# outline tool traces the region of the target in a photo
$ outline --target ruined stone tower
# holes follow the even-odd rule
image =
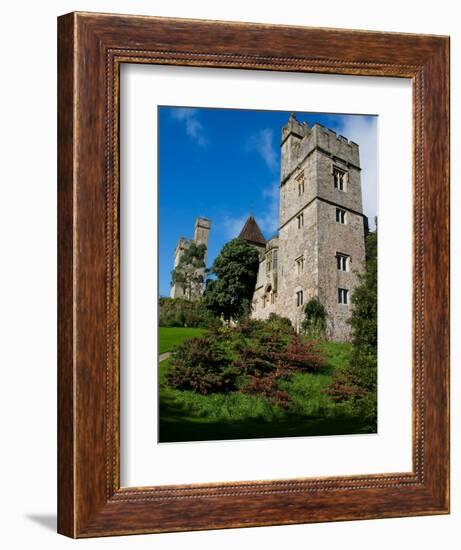
[[[192,239],[180,238],[176,247],[174,255],[174,269],[178,266],[181,258],[186,250],[190,247],[192,243],[199,245],[204,244],[208,249],[208,243],[211,226],[211,222],[207,218],[199,217],[196,220],[195,225],[194,238]],[[185,292],[183,285],[173,283],[171,288],[170,295],[171,298],[180,298],[195,299],[203,295],[205,287],[205,268],[198,268],[193,270],[195,275],[201,276],[199,277],[204,281],[193,285],[189,292]],[[205,255],[205,264],[206,262],[206,253]]]
[[[312,297],[317,297],[327,310],[327,336],[333,340],[342,341],[350,339],[350,327],[347,322],[351,312],[351,295],[358,282],[357,274],[363,271],[365,259],[365,245],[364,236],[366,221],[362,208],[359,149],[357,144],[318,124],[309,127],[306,123],[299,124],[293,113],[282,130],[279,226],[279,236],[268,241],[262,255],[253,301],[253,317],[266,318],[273,312],[289,318],[298,331],[304,317],[304,306]]]

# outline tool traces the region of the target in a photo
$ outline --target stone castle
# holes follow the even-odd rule
[[[211,222],[207,218],[201,217],[197,217],[195,224],[194,239],[180,238],[176,247],[174,255],[174,268],[177,267],[186,249],[188,249],[192,243],[199,245],[204,244],[208,249],[208,244]],[[200,282],[195,283],[192,288],[187,291],[182,284],[172,284],[170,295],[171,298],[177,298],[196,299],[204,294],[205,286],[205,268],[198,268],[194,270],[196,277]],[[206,263],[206,254],[204,259]]]
[[[365,236],[367,229],[367,218],[363,215],[360,172],[359,145],[318,124],[309,126],[305,123],[300,124],[292,113],[287,124],[282,128],[279,227],[277,236],[267,241],[253,216],[249,216],[239,236],[260,250],[260,262],[257,280],[252,302],[252,318],[266,319],[273,313],[289,318],[298,332],[304,317],[304,306],[312,298],[317,297],[327,311],[327,335],[331,340],[344,341],[350,339],[350,327],[347,321],[351,312],[351,295],[358,282],[358,274],[363,271],[365,260]],[[176,249],[175,266],[183,243],[181,238]],[[207,219],[206,241],[207,243],[210,225]],[[178,289],[173,288],[171,296],[177,296]]]

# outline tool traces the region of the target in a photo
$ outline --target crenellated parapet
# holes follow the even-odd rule
[[[361,184],[359,147],[356,143],[317,123],[311,126],[299,122],[292,113],[287,123],[282,129],[279,225],[278,237],[267,242],[262,253],[256,286],[252,302],[252,316],[264,320],[274,313],[289,318],[296,330],[301,330],[305,306],[311,298],[319,299],[327,312],[327,336],[341,342],[350,338],[350,326],[347,321],[350,316],[351,296],[358,282],[358,275],[363,269],[365,259],[364,238],[364,221]]]
[[[304,122],[300,124],[292,113],[288,122],[282,129],[281,156],[281,186],[286,182],[301,163],[316,150],[321,151],[332,159],[336,159],[349,168],[353,168],[360,170],[359,145],[353,141],[318,123],[315,123],[310,127]]]

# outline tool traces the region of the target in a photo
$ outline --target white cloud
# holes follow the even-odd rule
[[[204,148],[207,144],[207,140],[204,133],[204,128],[198,117],[198,109],[178,107],[171,110],[171,114],[172,118],[184,124],[186,132],[186,134],[200,146]]]
[[[226,236],[226,238],[231,239],[236,238],[240,233],[248,217],[247,215],[237,216],[233,216],[225,214],[220,222],[220,226],[223,230]]]
[[[261,157],[267,166],[271,171],[275,171],[278,166],[278,161],[277,152],[274,146],[274,133],[272,129],[266,128],[254,134],[247,140],[246,147],[246,152],[251,152],[256,151]]]
[[[274,182],[263,191],[263,202],[264,210],[261,216],[257,220],[262,230],[265,234],[266,238],[269,238],[277,231],[279,223],[279,186],[278,182]]]
[[[352,115],[344,118],[344,122],[338,132],[359,145],[361,169],[362,167],[361,177],[363,204],[364,213],[368,216],[370,228],[375,228],[374,218],[377,214],[377,201],[378,197],[377,178],[377,117]]]
[[[273,182],[263,190],[258,203],[251,214],[255,217],[256,221],[263,232],[266,238],[270,238],[277,232],[279,217],[279,189],[278,182]],[[232,239],[238,236],[250,214],[250,209],[246,214],[235,216],[224,214],[219,224],[227,238]]]

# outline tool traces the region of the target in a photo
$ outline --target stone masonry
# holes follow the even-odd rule
[[[309,127],[306,123],[299,124],[293,113],[282,130],[279,228],[278,237],[268,240],[262,250],[257,282],[253,297],[252,314],[254,318],[266,318],[273,312],[290,319],[295,328],[299,331],[304,315],[304,306],[312,297],[317,297],[327,310],[327,336],[334,341],[350,340],[350,327],[347,322],[351,312],[351,295],[358,282],[357,274],[363,271],[365,259],[365,234],[367,227],[367,218],[363,215],[360,173],[359,145],[318,124]]]
[[[180,238],[176,247],[174,255],[174,269],[178,266],[180,259],[184,253],[185,250],[190,247],[191,243],[194,243],[198,245],[203,244],[208,248],[208,243],[211,226],[211,222],[207,218],[197,217],[195,224],[194,239],[187,239],[183,237]],[[185,296],[183,287],[179,284],[172,284],[170,295],[171,298],[181,298],[196,299],[203,294],[205,287],[205,282],[198,284],[192,289],[191,296]],[[205,280],[205,268],[200,268],[195,270],[197,275],[202,275],[204,282]],[[206,261],[206,254],[205,256],[205,263]]]

